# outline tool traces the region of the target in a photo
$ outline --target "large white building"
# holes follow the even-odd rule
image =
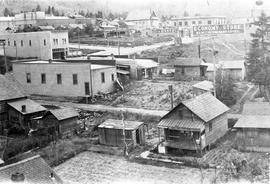
[[[79,63],[74,63],[47,61],[27,61],[29,62],[13,63],[13,72],[16,79],[19,83],[23,85],[25,89],[28,94],[44,95],[49,96],[56,96],[79,97],[84,97],[94,95],[99,92],[106,93],[114,91],[114,82],[116,79],[116,70],[115,66],[103,65],[98,65],[87,63],[77,62]]]
[[[47,60],[50,59],[61,59],[65,58],[68,54],[68,45],[69,47],[68,32],[66,31],[41,31],[37,32],[30,32],[10,33],[0,34],[0,40],[5,40],[6,45],[5,50],[7,56],[19,58],[35,58]]]

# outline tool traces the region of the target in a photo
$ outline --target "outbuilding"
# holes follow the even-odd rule
[[[196,95],[200,95],[204,93],[209,92],[213,94],[214,93],[214,89],[213,82],[205,80],[206,81],[202,81],[193,85],[192,88],[193,86],[193,93]]]
[[[124,146],[124,139],[129,147],[133,147],[140,144],[144,144],[145,142],[145,127],[143,122],[133,121],[125,121],[127,120],[122,121],[122,120],[109,119],[104,122],[98,126],[99,138],[99,140],[100,144],[112,146]],[[125,131],[125,135],[124,137],[124,133]]]

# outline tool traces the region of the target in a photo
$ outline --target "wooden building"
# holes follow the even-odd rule
[[[243,115],[237,122],[234,126],[234,127],[237,131],[236,136],[236,145],[239,150],[247,151],[266,152],[270,152],[270,116],[268,115]]]
[[[145,127],[143,122],[131,121],[126,121],[122,122],[122,120],[109,119],[105,121],[105,122],[98,126],[99,138],[100,145],[101,144],[112,146],[124,146],[124,137],[129,147],[133,147],[140,144],[144,144],[145,142]],[[124,135],[123,136],[124,131],[122,130],[125,130],[125,138]]]
[[[206,76],[206,70],[208,66],[205,63],[202,59],[198,58],[185,58],[179,57],[175,59],[174,64],[175,72],[174,76],[175,80],[185,80],[190,79],[197,80],[202,78]]]
[[[208,146],[208,148],[218,139],[222,137],[226,132],[228,128],[227,121],[227,112],[229,108],[217,99],[210,93],[205,93],[188,100],[182,102],[178,105],[161,119],[158,125],[158,128],[163,130],[164,139],[159,145],[159,153],[168,153],[179,154],[184,153],[186,150],[200,152]]]
[[[19,100],[18,100],[10,102],[7,103],[9,107],[8,108],[8,112],[9,126],[14,127],[18,127],[24,129],[27,133],[32,127],[32,122],[34,118],[41,117],[45,113],[46,109],[46,108],[35,102],[29,99],[21,99]]]
[[[193,93],[196,95],[200,95],[204,93],[209,92],[213,94],[214,93],[214,89],[213,82],[205,80],[206,81],[202,81],[193,85],[192,87],[193,89]]]
[[[49,128],[49,131],[53,133],[56,131],[58,136],[62,138],[71,137],[69,136],[73,135],[74,131],[77,126],[78,118],[79,115],[78,112],[72,109],[66,108],[61,108],[63,109],[58,109],[47,111],[43,117],[42,118],[42,122],[43,126]]]

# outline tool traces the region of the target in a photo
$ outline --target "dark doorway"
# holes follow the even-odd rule
[[[136,143],[139,144],[140,144],[140,136],[139,129],[137,129],[136,132]]]
[[[89,84],[89,82],[85,82],[85,95],[90,95]]]

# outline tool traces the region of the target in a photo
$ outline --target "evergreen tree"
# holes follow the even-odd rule
[[[36,11],[41,11],[41,6],[38,4],[36,8]]]
[[[269,38],[270,28],[270,17],[267,17],[265,13],[263,11],[261,15],[258,19],[258,20],[253,23],[257,27],[256,32],[251,34],[252,38],[252,40],[247,58],[247,64],[248,68],[247,73],[247,79],[257,85],[259,85],[261,91],[261,87],[264,87],[270,84],[269,70],[270,64],[269,53],[270,43],[268,38],[267,40],[267,35]]]
[[[51,11],[52,14],[55,15],[55,10],[54,6],[52,6]]]
[[[51,11],[51,7],[49,5],[46,13],[47,14],[51,14],[52,12]]]
[[[115,16],[110,12],[107,18],[109,18],[107,19],[111,21],[115,19]]]
[[[3,13],[5,17],[8,17],[10,14],[10,10],[7,8],[5,8],[4,11],[4,13]]]

